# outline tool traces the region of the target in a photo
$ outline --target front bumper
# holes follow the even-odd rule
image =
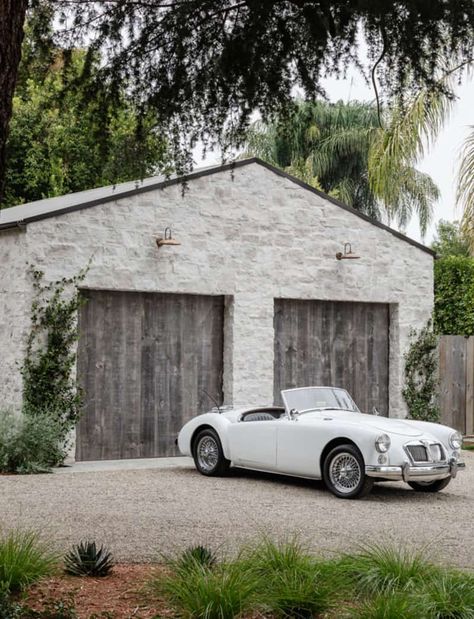
[[[366,476],[393,481],[425,481],[427,482],[445,478],[449,476],[455,478],[458,470],[465,468],[465,463],[452,460],[448,462],[427,464],[428,465],[411,465],[407,462],[402,466],[390,466],[368,465],[365,468]]]

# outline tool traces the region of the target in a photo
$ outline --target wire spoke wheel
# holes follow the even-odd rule
[[[217,467],[219,459],[219,449],[216,440],[210,435],[204,435],[198,442],[196,450],[196,455],[199,466],[204,472],[211,472]]]
[[[343,452],[336,455],[332,460],[329,467],[329,477],[331,482],[336,490],[341,493],[351,493],[357,488],[361,480],[362,472],[358,461],[351,453]]]

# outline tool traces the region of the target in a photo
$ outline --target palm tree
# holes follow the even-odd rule
[[[458,175],[457,194],[457,202],[462,208],[463,213],[461,222],[462,226],[462,231],[469,244],[471,254],[474,254],[474,126],[470,126],[470,133],[464,143],[461,156],[461,162]]]
[[[370,103],[353,102],[347,103],[297,102],[287,117],[268,124],[257,122],[250,131],[247,143],[247,153],[258,156],[278,166],[362,212],[376,219],[394,220],[403,228],[415,212],[418,216],[423,235],[431,218],[433,204],[439,196],[439,191],[431,178],[414,167],[415,157],[399,152],[396,160],[389,157],[391,141],[387,139],[387,130],[381,128],[377,107]],[[395,131],[395,116],[384,115],[389,129]],[[383,166],[378,164],[381,157]],[[386,166],[387,159],[392,163]]]

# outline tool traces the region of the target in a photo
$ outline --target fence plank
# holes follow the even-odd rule
[[[468,436],[474,434],[474,337],[469,337],[467,341],[466,375],[466,427],[465,431]]]
[[[465,434],[469,425],[467,421],[468,417],[472,417],[474,398],[473,388],[474,351],[474,338],[467,338],[463,336],[441,336],[439,346],[440,403],[441,422],[458,430]]]

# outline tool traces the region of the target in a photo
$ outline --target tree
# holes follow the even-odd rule
[[[21,54],[21,47],[24,35],[23,28],[28,4],[28,0],[0,0],[0,204],[3,195],[5,176],[6,143],[8,132],[8,128],[12,112],[12,101],[16,83]]]
[[[432,243],[431,247],[436,253],[438,258],[442,259],[450,256],[469,257],[469,244],[465,237],[458,221],[450,221],[440,220],[437,226],[436,235]]]
[[[435,296],[434,323],[436,332],[447,335],[463,335],[467,336],[474,335],[474,259],[462,256],[448,256],[434,262],[434,290]]]
[[[143,177],[154,173],[167,163],[166,144],[150,119],[140,117],[125,92],[121,93],[113,110],[108,110],[101,99],[86,100],[83,91],[88,82],[81,82],[80,87],[75,83],[83,70],[86,54],[85,50],[72,50],[66,60],[65,50],[53,49],[43,57],[37,54],[28,36],[24,45],[24,57],[13,105],[13,113],[7,147],[5,202],[6,206]],[[99,58],[88,67],[92,79],[98,70],[99,62]]]
[[[448,60],[445,64],[449,68],[438,78],[438,82],[423,88],[404,105],[396,105],[393,112],[393,121],[390,128],[383,133],[377,147],[373,149],[372,157],[369,165],[373,171],[374,189],[386,193],[389,197],[391,189],[390,173],[403,159],[410,158],[417,161],[434,141],[449,117],[454,100],[451,94],[451,83],[454,75],[463,70],[471,70],[474,63],[474,56],[463,62],[450,68]],[[471,127],[471,132],[466,139],[461,152],[461,159],[457,182],[457,191],[456,202],[462,209],[460,234],[469,247],[470,253],[474,255],[474,127]]]
[[[282,168],[370,216],[379,219],[384,215],[389,219],[397,219],[399,226],[406,226],[414,211],[418,214],[423,234],[431,216],[433,202],[438,198],[439,192],[431,178],[415,169],[412,157],[399,158],[397,165],[388,170],[389,177],[384,185],[389,191],[377,187],[374,181],[374,163],[373,150],[378,149],[386,130],[380,127],[380,112],[375,104],[355,102],[334,104],[325,102],[306,103],[301,101],[295,103],[294,111],[270,124],[258,122],[250,130],[247,143],[247,152],[259,156]],[[383,111],[383,118],[390,130],[393,120],[389,113]]]
[[[242,144],[253,111],[257,109],[264,120],[284,111],[290,101],[293,86],[299,83],[308,99],[313,99],[322,92],[321,77],[328,73],[340,74],[350,62],[359,62],[358,33],[363,31],[377,78],[388,93],[404,93],[411,84],[433,84],[440,52],[463,60],[471,56],[474,31],[474,5],[471,0],[405,0],[395,2],[356,0],[152,0],[30,0],[32,12],[44,5],[52,6],[63,20],[63,38],[83,36],[90,43],[92,57],[100,48],[105,54],[105,63],[95,81],[96,91],[119,92],[126,85],[145,109],[150,110],[169,131],[178,170],[191,166],[193,145],[201,138],[206,149],[218,143],[226,154],[232,145]],[[0,90],[0,149],[5,142],[19,55],[26,0],[0,0],[0,31],[2,43],[2,63],[11,68],[8,88]]]

